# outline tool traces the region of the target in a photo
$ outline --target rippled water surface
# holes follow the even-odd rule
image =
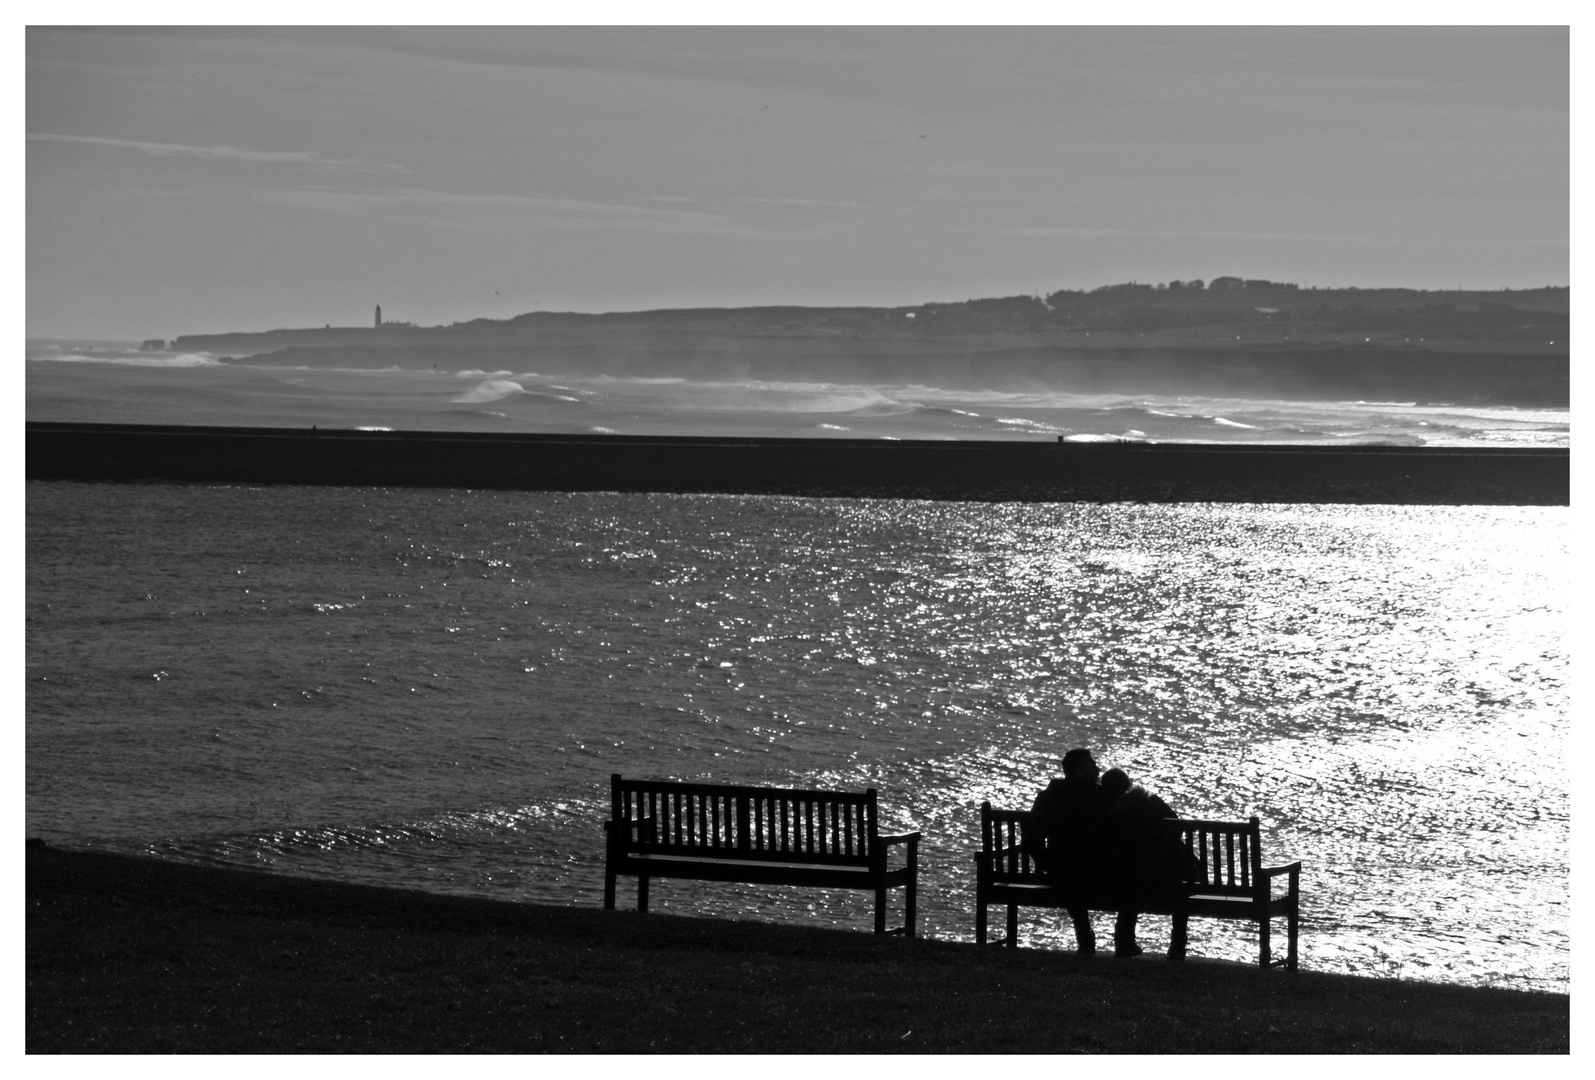
[[[564,904],[599,904],[608,774],[880,790],[886,826],[922,829],[921,930],[971,940],[979,803],[1025,807],[1070,745],[1087,744],[1190,816],[1262,818],[1267,859],[1303,859],[1303,964],[1318,969],[1566,991],[1568,977],[1567,508],[982,504],[777,498],[30,483],[27,488],[27,829],[50,840],[350,879]],[[869,926],[868,895],[660,882],[652,904],[660,910]],[[1193,953],[1254,959],[1256,935],[1239,926],[1195,921]],[[1056,914],[1030,911],[1020,922],[1028,944],[1073,947]],[[1166,944],[1167,920],[1146,918],[1142,944]]]

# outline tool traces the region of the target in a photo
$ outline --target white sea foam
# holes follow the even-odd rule
[[[1027,418],[1005,417],[997,417],[995,423],[1011,428],[1026,429],[1049,433],[1056,433],[1060,430],[1055,425]]]
[[[62,342],[28,343],[27,406],[29,419],[182,424],[201,413],[215,423],[244,426],[276,422],[286,408],[330,427],[373,424],[396,428],[450,430],[460,424],[460,407],[505,402],[498,410],[473,412],[474,421],[504,431],[533,431],[579,401],[589,424],[620,434],[673,435],[802,436],[846,430],[852,436],[939,439],[1137,438],[1157,442],[1339,443],[1384,442],[1407,445],[1567,447],[1570,411],[1379,402],[1253,400],[1175,395],[1072,394],[1053,390],[973,390],[908,382],[872,385],[802,380],[695,380],[678,377],[568,376],[480,369],[442,373],[219,364],[205,354],[163,354]]]
[[[1115,434],[1080,432],[1059,436],[1064,442],[1090,443],[1121,443],[1144,442],[1150,441],[1144,432],[1134,429],[1129,429],[1121,433]]]
[[[42,349],[35,354],[30,354],[28,359],[60,363],[99,364],[153,368],[191,368],[217,366],[220,362],[210,354],[202,353],[99,351],[74,352],[58,348]]]
[[[487,403],[501,400],[510,396],[524,393],[525,389],[519,382],[507,379],[489,379],[479,383],[470,389],[450,399],[456,403]]]
[[[1473,420],[1525,425],[1560,426],[1565,427],[1570,424],[1570,411],[1558,409],[1502,408],[1470,406],[1412,406],[1412,412],[1430,415],[1455,417]]]

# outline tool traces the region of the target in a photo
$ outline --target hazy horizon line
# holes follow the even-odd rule
[[[385,327],[422,329],[440,329],[476,322],[506,323],[529,315],[641,315],[672,312],[708,311],[725,312],[768,310],[869,310],[896,311],[1023,298],[1041,299],[1062,293],[1084,295],[1124,286],[1143,286],[1158,291],[1168,291],[1165,283],[1131,281],[1078,289],[1065,288],[1044,292],[972,297],[957,301],[933,300],[909,304],[858,304],[770,303],[723,306],[706,305],[592,310],[577,309],[532,309],[505,317],[477,316],[430,324],[410,323],[400,318],[384,322]],[[1570,290],[1570,283],[1488,288],[1451,287],[1428,288],[1408,285],[1309,285],[1265,279],[1244,280],[1268,280],[1271,285],[1295,285],[1298,292],[1404,292],[1450,294],[1492,294]],[[181,333],[175,337],[189,337],[263,333],[287,330],[341,329],[374,329],[369,323],[335,324],[323,321],[323,325],[281,325],[262,330],[228,330]],[[25,342],[70,342],[122,344],[152,339],[135,336],[111,337],[71,334],[25,332]],[[1204,287],[1200,292],[1215,291]]]

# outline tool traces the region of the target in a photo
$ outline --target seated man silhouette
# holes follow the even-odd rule
[[[1041,872],[1078,897],[1080,902],[1065,905],[1075,928],[1078,950],[1083,954],[1095,953],[1095,936],[1086,899],[1099,892],[1102,881],[1102,831],[1105,817],[1098,785],[1100,770],[1088,749],[1075,747],[1063,757],[1064,777],[1056,778],[1034,799],[1035,835],[1026,834],[1025,843]],[[1134,955],[1140,951],[1133,941],[1137,912],[1120,910],[1115,931],[1116,952],[1120,955]]]

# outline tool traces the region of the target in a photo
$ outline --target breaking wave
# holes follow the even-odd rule
[[[187,368],[219,366],[219,361],[208,353],[148,351],[120,346],[100,347],[76,347],[52,343],[36,347],[29,345],[26,359],[47,362],[83,364],[98,364],[158,368]]]
[[[1394,401],[1309,401],[1212,398],[1151,392],[1141,395],[1073,393],[1049,387],[966,389],[915,383],[865,385],[831,381],[546,374],[533,370],[310,369],[219,362],[206,354],[147,351],[127,344],[28,341],[27,414],[29,420],[179,424],[196,422],[248,426],[389,427],[395,429],[842,438],[1109,441],[1216,443],[1568,447],[1570,436],[1569,410]]]

